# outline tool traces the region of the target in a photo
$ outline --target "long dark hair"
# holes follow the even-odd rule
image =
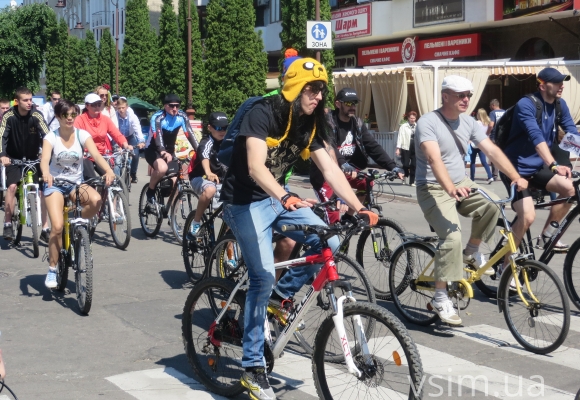
[[[289,102],[281,95],[268,96],[265,101],[270,104],[277,130],[275,138],[279,138],[283,136],[287,126],[290,113],[290,109],[292,109],[292,120],[288,140],[300,148],[307,148],[313,126],[316,125],[316,136],[328,143],[332,140],[328,134],[330,128],[326,120],[324,111],[326,96],[324,92],[323,97],[311,115],[306,115],[302,114],[301,103],[301,96],[298,96],[293,102]]]

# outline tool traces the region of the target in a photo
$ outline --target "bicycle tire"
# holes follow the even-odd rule
[[[245,273],[246,268],[240,248],[234,235],[232,234],[227,234],[217,240],[211,250],[206,262],[205,276],[224,278],[231,280],[236,281]]]
[[[62,292],[65,290],[68,282],[68,274],[69,270],[66,258],[63,250],[60,251],[57,267],[57,275],[56,279],[57,281],[57,285],[56,290]],[[64,244],[64,239],[63,242]]]
[[[195,209],[188,216],[184,225],[182,241],[182,255],[186,272],[191,282],[195,284],[203,277],[206,266],[206,259],[207,253],[211,250],[212,246],[211,240],[206,223],[206,219],[205,215],[202,217],[200,230],[196,236],[196,240],[187,240],[187,234],[190,230],[191,224],[195,215]]]
[[[190,213],[196,211],[198,202],[199,201],[198,197],[192,189],[185,188],[174,199],[170,209],[171,227],[174,235],[178,241],[179,245],[182,245],[183,241],[184,229],[185,222]]]
[[[522,284],[522,292],[531,306],[526,307],[518,294],[514,295],[514,291],[510,289],[509,283],[512,277],[511,269],[506,270],[502,275],[498,292],[502,300],[500,304],[509,329],[518,343],[528,351],[538,354],[547,354],[557,349],[565,340],[569,331],[570,319],[570,312],[568,300],[563,285],[551,268],[544,264],[537,261],[527,259],[517,265],[522,268],[518,278]],[[534,302],[523,280],[524,275],[534,276],[534,279],[529,281],[534,297],[539,300],[540,304]],[[557,293],[543,294],[551,281]],[[541,334],[546,332],[549,338],[536,338],[535,333]],[[550,304],[544,303],[545,299],[549,299]],[[521,311],[521,317],[518,316],[518,311]],[[560,333],[554,333],[556,328]]]
[[[131,220],[128,201],[122,192],[114,192],[113,197],[113,203],[116,210],[109,210],[109,225],[111,234],[116,247],[122,250],[126,249],[130,242],[131,236]],[[116,214],[120,215],[120,219],[115,219]],[[119,224],[119,220],[122,222]]]
[[[87,316],[92,306],[93,286],[93,264],[92,253],[88,231],[84,227],[80,226],[75,228],[75,277],[77,302],[81,313]]]
[[[193,287],[188,296],[184,306],[182,321],[182,337],[187,358],[196,376],[205,387],[212,392],[225,397],[231,397],[241,394],[245,390],[241,384],[240,377],[243,372],[240,361],[242,357],[241,341],[243,337],[245,298],[244,292],[237,292],[224,317],[219,324],[213,328],[217,330],[223,326],[228,328],[228,334],[222,334],[220,343],[234,344],[238,348],[237,352],[230,347],[214,346],[209,340],[209,331],[219,312],[235,288],[235,283],[227,279],[209,278],[201,281]],[[217,371],[221,366],[225,366],[225,377]],[[230,352],[234,355],[228,363]],[[217,357],[212,358],[212,350]]]
[[[366,228],[361,233],[357,244],[356,255],[356,260],[364,269],[372,282],[377,298],[390,301],[392,297],[389,288],[389,278],[390,262],[394,251],[399,245],[403,243],[401,236],[405,231],[404,227],[395,220],[388,218],[381,218],[375,226]],[[378,229],[380,232],[379,237],[376,241],[378,257],[375,253],[374,243],[370,232]],[[369,245],[370,243],[370,247],[364,248]]]
[[[439,318],[437,314],[428,309],[428,305],[434,293],[434,282],[427,282],[417,285],[416,279],[423,270],[428,267],[426,274],[432,274],[434,267],[434,262],[432,262],[435,254],[432,248],[424,243],[416,242],[409,242],[395,250],[389,275],[389,281],[390,289],[395,306],[404,318],[410,322],[418,325],[425,326],[431,325]]]
[[[339,341],[332,316],[327,317],[321,325],[316,337],[312,366],[316,390],[320,399],[328,400],[335,399],[349,399],[348,394],[352,393],[352,398],[358,398],[362,392],[365,399],[383,399],[388,398],[421,399],[421,385],[423,381],[423,371],[421,359],[416,345],[404,325],[391,313],[378,305],[358,302],[344,305],[343,314],[345,329],[355,364],[363,373],[362,377],[358,378],[348,372],[344,361],[343,346]],[[352,320],[355,315],[373,321],[373,332],[364,332],[370,351],[384,350],[379,354],[371,354],[373,365],[362,366],[364,359],[354,331],[354,324]],[[342,363],[329,362],[326,356],[329,352],[339,352],[342,356]],[[388,396],[392,393],[400,396]],[[383,346],[382,350],[377,348]]]
[[[123,193],[128,200],[129,196],[129,190],[124,180],[121,176],[117,175],[115,175],[116,179],[115,178],[115,183],[122,188],[123,192]]]
[[[130,165],[125,165],[127,166],[124,166],[121,174],[121,178],[127,189],[129,194],[131,191],[131,184],[130,169]]]
[[[32,192],[27,194],[28,199],[28,205],[30,208],[30,218],[32,234],[33,252],[33,257],[38,259],[39,255],[39,244],[38,223],[37,204],[36,193]]]
[[[20,214],[22,211],[19,207],[19,193],[17,189],[15,200],[15,205],[13,210],[12,219],[12,225],[13,231],[15,235],[12,241],[13,246],[17,246],[20,242],[22,237],[22,233],[23,227],[20,218]]]
[[[146,210],[147,200],[146,195],[149,185],[147,182],[144,186],[141,192],[139,200],[139,215],[141,227],[145,235],[152,238],[158,234],[162,224],[163,220],[163,214],[162,210],[158,209],[156,213]],[[156,198],[158,199],[160,195],[158,188],[156,188]],[[158,202],[158,207],[160,204]]]
[[[497,275],[498,268],[504,263],[502,259],[495,264],[491,267],[496,271],[496,274],[490,276],[488,275],[482,275],[481,279],[474,282],[477,288],[486,296],[491,299],[497,299],[497,292],[500,280],[501,277]],[[505,238],[499,234],[499,229],[504,229],[505,225],[503,219],[499,218],[496,224],[496,232],[494,237],[497,238],[491,244],[491,246],[483,242],[480,246],[480,252],[484,255],[487,260],[491,259],[505,244]],[[526,252],[523,241],[519,245],[518,249],[521,254],[526,254]]]
[[[575,240],[567,254],[565,259],[563,272],[564,286],[571,301],[580,311],[580,297],[579,293],[580,287],[580,266],[575,266],[574,264],[579,251],[580,251],[580,238]],[[579,258],[578,262],[580,262]]]

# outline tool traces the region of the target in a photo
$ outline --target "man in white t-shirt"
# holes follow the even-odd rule
[[[465,176],[464,157],[467,151],[468,142],[471,141],[511,179],[512,183],[516,183],[519,190],[527,188],[527,181],[521,178],[505,155],[487,136],[479,127],[474,119],[466,114],[473,91],[473,84],[467,78],[451,75],[443,80],[441,95],[442,107],[421,117],[418,122],[415,134],[417,199],[426,219],[438,235],[439,243],[434,260],[435,294],[430,304],[442,321],[456,326],[462,322],[447,294],[447,282],[455,282],[463,279],[463,265],[468,264],[478,269],[487,262],[479,251],[479,246],[482,240],[488,241],[492,239],[499,214],[497,206],[483,198],[481,194],[470,195],[470,189],[480,187]],[[471,237],[462,253],[461,229],[458,214],[472,218]],[[491,197],[497,199],[496,195],[487,191]]]
[[[59,123],[57,119],[54,114],[54,107],[58,102],[61,98],[61,93],[56,90],[50,92],[48,101],[43,105],[41,111],[45,120],[50,131],[56,131],[59,127]]]

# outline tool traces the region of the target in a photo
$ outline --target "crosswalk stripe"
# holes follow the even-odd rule
[[[528,399],[532,397],[538,397],[539,390],[536,386],[539,382],[539,378],[535,380],[522,377],[520,382],[520,377],[492,368],[474,363],[422,345],[418,345],[424,372],[431,375],[437,376],[446,381],[450,380],[457,385],[461,380],[462,393],[468,393],[472,387],[476,390],[495,397],[515,399]],[[544,385],[544,394],[541,398],[545,400],[573,400],[575,395],[549,386]],[[431,393],[432,388],[426,385],[431,382],[431,376],[423,386],[423,397],[427,398],[439,393],[440,387],[443,392],[446,388],[436,385],[437,389]],[[453,396],[458,394],[443,393],[443,396]],[[470,385],[466,391],[466,383]],[[521,387],[521,394],[518,392]],[[488,384],[486,389],[486,380]]]
[[[227,400],[227,398],[210,393],[207,390],[202,384],[172,368],[159,368],[139,371],[135,371],[113,376],[106,378],[122,390],[139,400],[178,400],[191,399],[202,400],[209,399]]]
[[[580,350],[572,348],[568,348],[562,345],[556,350],[548,355],[540,355],[529,352],[521,347],[514,338],[509,330],[495,327],[488,325],[476,325],[476,326],[453,328],[453,333],[457,336],[465,338],[490,347],[495,347],[535,360],[548,362],[575,369],[580,371],[580,365],[577,363],[580,358]]]
[[[571,331],[580,332],[580,317],[579,317],[572,315],[570,317],[570,329]],[[537,317],[536,319],[544,323],[546,323],[551,324],[553,320],[544,316],[540,316],[542,317]]]

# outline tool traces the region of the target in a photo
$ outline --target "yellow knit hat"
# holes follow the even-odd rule
[[[328,76],[325,67],[320,63],[314,59],[310,58],[298,58],[288,68],[284,76],[282,94],[287,101],[292,102],[296,99],[306,84],[313,81],[322,81],[328,84]]]

